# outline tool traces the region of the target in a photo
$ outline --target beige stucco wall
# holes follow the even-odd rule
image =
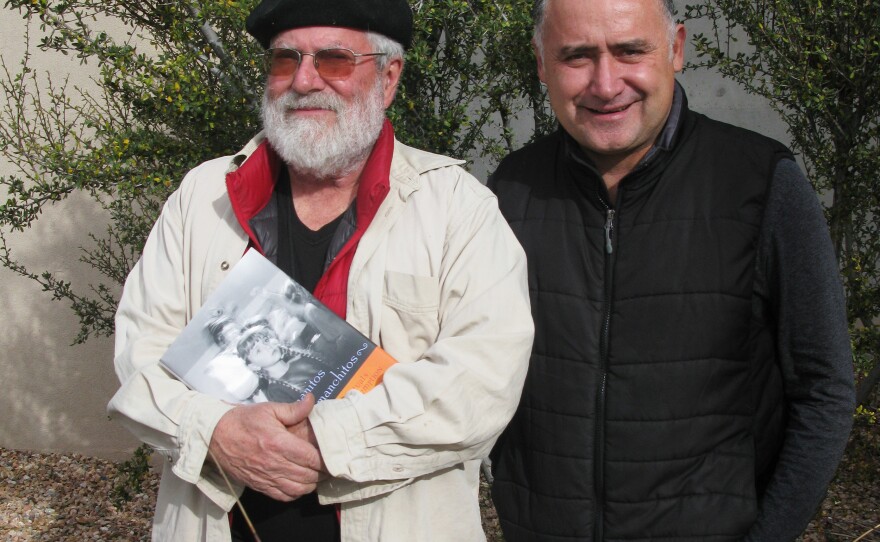
[[[81,346],[70,346],[78,328],[76,319],[65,304],[53,301],[32,282],[0,267],[0,303],[4,309],[4,332],[0,334],[0,367],[4,393],[0,394],[0,412],[5,413],[0,428],[0,447],[46,451],[69,451],[114,458],[125,457],[137,444],[124,430],[106,418],[105,405],[117,386],[112,367],[112,342],[107,339],[92,340]],[[75,198],[56,207],[32,231],[9,238],[17,257],[35,270],[50,269],[82,288],[95,278],[90,269],[78,262],[78,246],[89,243],[86,231],[100,231],[101,211],[83,198]],[[705,71],[682,74],[679,79],[688,91],[691,106],[716,118],[761,131],[786,141],[784,128],[763,101],[747,95],[734,84]],[[0,7],[0,53],[10,68],[14,68],[24,51],[22,37],[23,25],[17,13]],[[51,70],[55,78],[68,73],[75,84],[88,85],[90,69],[67,57],[37,55],[33,64],[43,70]],[[0,176],[15,173],[12,165],[0,160]],[[478,161],[473,168],[477,176],[484,176],[489,166]]]
[[[36,283],[0,267],[0,304],[3,308],[3,331],[0,335],[0,372],[3,381],[0,403],[3,421],[0,425],[0,447],[46,451],[70,451],[113,458],[126,457],[137,444],[124,429],[107,419],[105,405],[117,387],[112,367],[112,340],[96,339],[79,346],[70,346],[78,330],[78,322],[66,303],[51,300]],[[97,278],[90,269],[79,261],[79,246],[90,244],[86,231],[100,232],[103,216],[100,209],[83,197],[75,197],[50,209],[30,232],[6,234],[14,256],[35,271],[50,270],[82,289]],[[16,70],[25,50],[23,38],[24,24],[16,12],[0,8],[0,53],[10,71]],[[71,83],[88,86],[93,68],[61,55],[51,57],[36,52],[31,65],[42,72],[50,71],[56,81],[69,74]],[[18,173],[11,164],[0,157],[0,176]],[[4,202],[7,194],[0,193]]]

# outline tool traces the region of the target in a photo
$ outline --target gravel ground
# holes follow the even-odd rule
[[[158,482],[152,473],[145,478],[141,492],[118,508],[111,497],[119,478],[120,466],[110,461],[76,455],[43,454],[0,449],[0,542],[42,541],[147,541]],[[800,542],[880,542],[880,423],[875,415],[858,418],[846,455],[821,510]],[[502,541],[495,513],[483,483],[481,503],[485,528],[489,542]]]
[[[113,504],[110,496],[116,483],[118,468],[113,462],[76,455],[43,454],[0,449],[0,539],[4,542],[35,541],[45,542],[78,541],[147,541],[158,482],[154,475],[144,481],[143,491],[119,508]]]

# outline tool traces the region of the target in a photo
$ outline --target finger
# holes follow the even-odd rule
[[[261,489],[254,487],[251,488],[260,492],[275,500],[283,502],[290,502],[314,491],[316,487],[314,484],[309,485],[305,484],[291,484],[283,487],[268,487],[265,489]]]
[[[295,434],[287,433],[287,437],[291,440],[284,448],[277,451],[288,461],[296,465],[316,471],[321,470],[323,463],[318,448],[307,440]]]
[[[294,403],[284,404],[273,404],[275,415],[280,422],[286,426],[291,426],[296,424],[307,418],[315,403],[314,398],[312,394],[307,394],[304,399]]]
[[[320,470],[323,464],[318,448],[307,439],[290,432],[282,426],[279,431],[264,434],[260,440],[260,449],[258,454],[242,459],[252,464],[264,463],[269,467],[266,469],[295,480],[301,480],[296,476],[296,472],[285,470],[302,468],[314,471]],[[317,478],[305,478],[309,482],[314,482]]]
[[[234,461],[224,468],[228,475],[242,483],[259,491],[267,493],[273,488],[293,497],[312,491],[320,476],[314,469],[282,459],[273,460],[269,458],[261,457],[250,461]]]
[[[314,490],[320,478],[319,473],[311,469],[304,467],[295,466],[284,469],[268,473],[264,472],[256,473],[252,471],[246,474],[254,477],[248,483],[252,488],[260,490],[275,489],[287,495],[296,496],[303,495]]]
[[[265,404],[244,408],[234,409],[225,415],[214,431],[209,448],[218,464],[232,477],[249,486],[265,492],[271,487],[277,487],[277,480],[285,480],[293,483],[304,484],[305,488],[295,486],[281,491],[290,497],[295,497],[311,490],[318,479],[318,471],[323,467],[319,451],[308,439],[290,433],[276,415],[276,411],[293,405]],[[298,408],[300,417],[311,409],[311,399]],[[300,425],[308,425],[306,417]]]
[[[284,462],[279,464],[261,466],[266,468],[257,467],[243,473],[248,479],[245,483],[254,489],[269,494],[273,492],[278,492],[292,499],[313,491],[319,479],[319,473],[311,469],[291,463]]]
[[[249,487],[274,499],[285,502],[289,502],[307,494],[314,492],[316,488],[316,484],[309,484],[286,480],[282,478],[276,478],[270,483],[249,485]]]

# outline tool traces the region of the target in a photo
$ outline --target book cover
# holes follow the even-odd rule
[[[368,391],[380,382],[385,370],[396,361],[353,327],[323,305],[305,289],[255,250],[249,250],[213,292],[161,358],[162,365],[192,389],[235,403],[276,402],[295,402],[312,393],[317,401],[341,397],[350,390]]]

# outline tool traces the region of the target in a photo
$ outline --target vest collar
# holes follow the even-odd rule
[[[656,170],[658,165],[666,162],[676,148],[681,138],[688,113],[687,97],[683,88],[676,79],[674,90],[673,101],[665,123],[655,143],[647,153],[631,172],[627,174],[621,182],[621,189],[635,189],[655,178],[650,172]],[[578,167],[587,170],[604,189],[604,185],[592,159],[585,153],[578,142],[560,126],[560,130],[563,143],[563,151],[565,158]]]

